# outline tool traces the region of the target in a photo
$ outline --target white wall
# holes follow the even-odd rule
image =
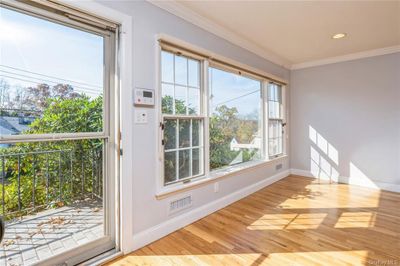
[[[318,167],[327,171],[332,168],[334,176],[340,176],[339,181],[400,191],[400,53],[392,54],[292,71],[291,76],[291,133],[291,168],[303,170],[317,174],[316,164],[312,163],[312,158],[322,157]],[[331,145],[330,150],[326,152],[326,144],[324,140]],[[320,139],[319,146],[312,140],[316,137]]]
[[[132,139],[132,158],[128,157],[130,153],[124,153],[123,163],[132,165],[132,172],[129,176],[125,175],[121,178],[132,178],[133,186],[127,190],[132,192],[131,210],[133,214],[132,226],[133,230],[133,247],[138,247],[167,233],[214,209],[228,203],[233,199],[230,195],[241,196],[246,195],[234,193],[244,188],[256,184],[248,192],[268,183],[262,181],[278,174],[285,175],[289,167],[289,159],[285,158],[279,161],[237,174],[219,180],[219,193],[214,192],[212,182],[183,193],[191,193],[193,198],[193,207],[173,217],[168,216],[167,205],[170,199],[157,200],[155,196],[156,192],[156,180],[157,149],[156,139],[158,128],[156,121],[158,109],[149,109],[149,123],[145,125],[138,125],[130,121],[122,121],[124,130],[122,140],[129,138]],[[156,48],[155,36],[162,33],[167,34],[219,54],[285,79],[289,79],[289,71],[265,60],[185,21],[146,2],[126,1],[96,1],[107,6],[129,15],[133,17],[133,55],[131,59],[133,63],[133,86],[158,89],[156,82]],[[125,104],[122,108],[122,117],[133,117],[134,106]],[[275,165],[283,162],[283,169],[275,171]],[[123,88],[123,90],[130,90],[130,96],[133,88]],[[211,206],[210,201],[219,203]],[[129,134],[132,130],[133,134]]]

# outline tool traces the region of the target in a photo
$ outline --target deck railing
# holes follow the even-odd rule
[[[75,203],[89,198],[101,200],[103,193],[103,146],[101,143],[95,147],[90,148],[70,149],[41,150],[37,151],[6,153],[0,154],[0,201],[1,205],[0,212],[5,220],[11,220],[26,215],[30,215],[49,208],[56,208]]]

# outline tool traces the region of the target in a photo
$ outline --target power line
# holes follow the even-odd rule
[[[244,97],[255,93],[260,91],[258,88],[257,90],[247,93],[231,99],[221,102],[217,104],[215,104],[215,108],[216,107],[223,104],[239,99]]]
[[[12,69],[23,72],[30,73],[32,74],[41,76],[58,80],[61,80],[74,83],[88,86],[92,87],[103,88],[100,86],[91,84],[82,82],[80,82],[72,80],[65,79],[57,77],[47,75],[39,73],[26,70],[9,66],[0,64],[0,67],[4,67]]]
[[[25,82],[33,83],[38,84],[36,85],[42,84],[42,83],[30,80],[23,79],[10,76],[5,75],[0,73],[0,77],[4,77],[13,79]],[[88,94],[92,94],[93,96],[94,92],[88,91],[87,91],[86,91]],[[84,89],[81,89],[84,93],[85,91]],[[74,88],[78,88],[80,87],[76,87]]]
[[[59,82],[51,80],[47,80],[30,76],[25,75],[11,72],[3,70],[0,69],[0,72],[2,72],[13,75],[17,75],[17,76],[25,78],[34,79],[44,82],[53,83],[57,85],[57,84],[61,84]],[[97,92],[99,91],[93,88],[82,87],[73,85],[73,87],[78,88],[89,91]],[[0,75],[4,75],[2,74],[0,73]],[[36,81],[31,81],[34,82]]]

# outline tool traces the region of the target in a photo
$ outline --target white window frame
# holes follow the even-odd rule
[[[117,67],[118,59],[117,61],[119,34],[119,25],[95,16],[85,12],[78,11],[58,3],[46,2],[42,2],[37,5],[33,4],[9,0],[1,0],[0,7],[1,7],[63,25],[103,37],[104,58],[103,93],[103,131],[97,132],[55,133],[43,134],[0,136],[0,144],[6,143],[9,144],[21,142],[44,142],[68,140],[99,139],[104,140],[103,149],[103,183],[104,234],[103,236],[85,244],[78,246],[40,261],[41,264],[51,265],[67,263],[73,265],[95,257],[104,252],[117,248],[119,245],[117,237],[117,226],[119,222],[119,218],[115,216],[118,205],[114,202],[117,192],[117,186],[119,170],[119,110],[119,86],[117,80],[119,74]]]
[[[285,87],[284,85],[269,81],[270,82],[266,82],[265,90],[267,106],[266,104],[266,114],[267,120],[265,121],[267,134],[266,143],[267,147],[267,151],[266,156],[270,159],[272,159],[280,157],[286,154],[286,103],[285,105],[286,100]],[[281,151],[280,153],[272,154],[269,153],[269,144],[270,136],[268,135],[269,129],[269,123],[272,121],[277,121],[281,123],[282,127],[282,142]],[[269,102],[268,87],[270,84],[274,84],[279,86],[281,91],[281,101],[280,111],[281,117],[279,118],[273,118],[269,116]]]
[[[160,100],[160,107],[159,105],[161,120],[160,118],[161,136],[161,149],[162,151],[161,156],[163,164],[164,164],[165,152],[176,152],[176,165],[175,180],[170,182],[165,182],[164,169],[164,165],[162,167],[162,175],[163,179],[162,182],[164,186],[166,186],[178,183],[185,183],[191,180],[205,175],[205,161],[204,157],[205,153],[205,126],[206,110],[204,107],[204,100],[203,96],[204,88],[204,61],[189,55],[183,54],[178,54],[173,51],[165,49],[160,49],[160,58],[159,62],[160,70],[160,80],[159,84]],[[186,95],[186,101],[187,105],[189,101],[188,90],[191,88],[199,89],[199,113],[192,115],[188,113],[188,107],[185,114],[175,114],[175,89],[174,87],[173,108],[173,114],[164,114],[162,111],[162,84],[186,87],[187,90]],[[191,59],[199,62],[199,88],[187,85],[187,86],[175,82],[175,56],[182,56],[187,58],[187,60]],[[165,149],[163,134],[166,120],[173,120],[177,121],[176,126],[176,138],[175,143],[179,146],[179,120],[190,120],[190,147],[176,147],[171,149]],[[190,157],[192,158],[194,148],[200,150],[199,158],[200,162],[199,163],[200,173],[196,175],[192,175],[193,164],[193,160],[189,160],[189,176],[184,178],[179,179],[179,151],[190,150]],[[162,76],[161,69],[162,59],[161,55],[164,51],[173,55],[173,82],[166,82],[162,81]],[[200,126],[199,145],[195,146],[192,146],[192,124],[193,120],[200,120]],[[187,81],[189,84],[189,62],[187,65]]]
[[[166,40],[168,50],[180,53],[201,61],[202,69],[202,78],[201,82],[202,94],[201,106],[204,116],[203,130],[204,156],[204,175],[189,178],[172,183],[165,185],[164,180],[164,152],[162,143],[163,137],[163,132],[159,129],[158,138],[158,171],[156,198],[161,199],[170,195],[177,191],[184,190],[202,183],[211,181],[223,176],[231,175],[233,173],[258,166],[259,165],[281,159],[287,157],[286,146],[287,133],[285,129],[283,136],[283,152],[277,156],[270,159],[268,149],[268,123],[269,119],[268,112],[268,83],[273,82],[278,83],[282,89],[282,115],[285,124],[286,122],[286,81],[272,75],[224,57],[216,55],[208,51],[166,35],[161,35],[156,38],[157,43],[156,47],[157,59],[157,83],[158,89],[156,93],[157,99],[158,118],[157,127],[161,128],[163,120],[161,101],[162,96],[161,75],[161,53],[164,48],[163,40]],[[261,87],[261,114],[262,146],[261,150],[263,159],[255,160],[223,168],[210,171],[209,160],[209,120],[210,116],[209,97],[209,80],[208,73],[209,67],[214,67],[229,72],[242,75],[260,81]],[[214,59],[222,59],[220,61]],[[227,63],[220,63],[222,61]]]

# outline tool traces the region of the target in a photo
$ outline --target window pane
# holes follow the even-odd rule
[[[177,121],[168,119],[169,120],[165,120],[164,125],[164,134],[165,148],[166,150],[171,149],[175,149],[176,147],[176,125]]]
[[[189,114],[193,115],[194,114],[199,114],[200,112],[200,91],[199,89],[189,88],[188,103],[188,110]]]
[[[179,151],[179,179],[181,179],[190,176],[190,150],[181,150],[183,151]]]
[[[179,122],[179,148],[189,147],[190,145],[190,120],[188,119],[180,119]]]
[[[201,127],[201,120],[195,119],[193,119],[192,122],[192,146],[200,146]]]
[[[1,33],[0,40],[1,61],[0,66],[0,136],[25,134],[60,133],[93,132],[101,132],[103,128],[103,98],[104,38],[100,36],[4,8],[0,8],[0,24],[6,28],[12,29],[12,33]]]
[[[201,149],[193,149],[192,152],[192,174],[193,176],[197,175],[202,174],[201,163],[202,160]]]
[[[189,86],[195,87],[199,88],[200,86],[199,82],[200,70],[200,65],[199,61],[189,59]]]
[[[210,67],[209,73],[210,81],[210,107],[211,111],[210,126],[210,168],[214,169],[226,166],[240,163],[260,158],[262,141],[261,118],[261,83],[262,82]]]
[[[173,114],[173,109],[174,91],[174,86],[172,85],[166,84],[162,84],[162,113],[167,114]]]
[[[174,64],[173,59],[174,61],[174,56],[173,54],[168,52],[162,51],[161,57],[162,56],[161,60],[162,76],[162,82],[166,82],[173,83],[174,79],[173,64]]]
[[[186,86],[187,84],[188,73],[187,71],[188,69],[187,58],[183,56],[179,56],[175,55],[175,83],[178,84]]]
[[[177,86],[175,88],[175,113],[178,114],[186,114],[187,108],[187,100],[186,102],[187,96],[187,87]]]
[[[176,180],[176,161],[177,157],[176,156],[177,152],[165,152],[164,161],[164,177],[165,183],[167,183],[172,182]]]
[[[268,85],[268,112],[269,118],[279,119],[282,118],[282,109],[281,111],[282,105],[282,87],[276,84],[271,83],[269,84]]]
[[[272,156],[283,153],[283,133],[282,121],[280,120],[272,120],[270,121],[269,122],[268,132],[269,142],[269,155]]]

